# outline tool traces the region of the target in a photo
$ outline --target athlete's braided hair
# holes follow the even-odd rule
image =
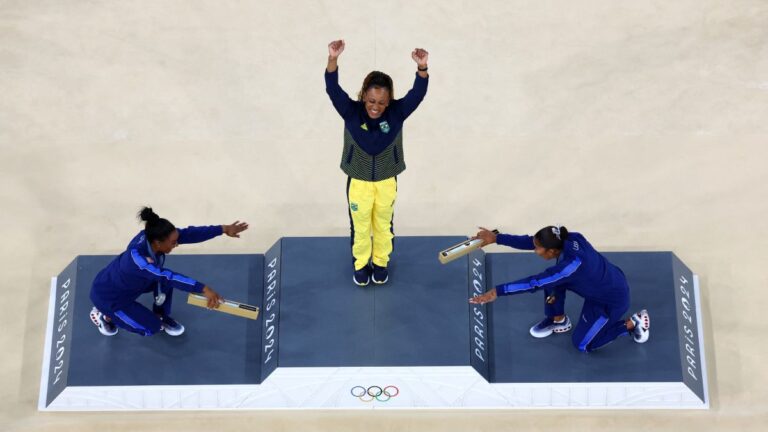
[[[358,101],[362,101],[365,94],[370,88],[383,88],[389,91],[390,100],[394,99],[394,91],[392,78],[388,75],[379,71],[372,71],[364,79],[360,92],[358,94]]]

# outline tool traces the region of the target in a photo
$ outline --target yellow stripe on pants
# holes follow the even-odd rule
[[[347,191],[349,210],[352,227],[352,253],[355,259],[355,271],[363,268],[370,261],[379,266],[386,267],[393,248],[392,243],[394,235],[392,231],[392,221],[397,190],[396,177],[379,181],[371,182],[350,178]]]

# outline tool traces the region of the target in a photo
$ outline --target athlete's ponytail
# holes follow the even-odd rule
[[[165,219],[160,217],[153,211],[151,207],[145,206],[139,211],[138,216],[139,219],[145,222],[145,234],[147,239],[150,243],[156,240],[161,241],[165,240],[176,228],[172,223]]]
[[[568,236],[568,231],[566,227],[562,226],[548,226],[541,229],[535,234],[535,238],[541,246],[547,249],[553,249],[562,250],[564,243]]]

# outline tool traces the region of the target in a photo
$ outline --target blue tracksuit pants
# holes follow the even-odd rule
[[[153,303],[152,310],[135,301],[127,306],[115,311],[109,310],[104,310],[96,305],[102,313],[110,318],[115,325],[127,331],[139,334],[143,336],[150,336],[160,331],[162,323],[160,319],[157,315],[170,315],[173,293],[173,287],[163,287],[161,291],[165,294],[165,299],[162,305],[158,306]]]
[[[586,352],[594,351],[621,336],[630,334],[626,328],[624,317],[629,308],[629,304],[622,307],[609,306],[585,299],[581,313],[578,318],[572,320],[575,327],[572,334],[572,344],[581,351]],[[565,314],[565,290],[559,289],[544,289],[545,301],[545,316],[552,317]],[[555,301],[551,304],[545,300],[551,295],[555,296]]]

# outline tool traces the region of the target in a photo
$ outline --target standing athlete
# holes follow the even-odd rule
[[[645,309],[627,318],[623,318],[629,307],[630,300],[628,283],[622,270],[608,261],[605,257],[595,250],[585,237],[578,233],[569,233],[565,227],[549,226],[538,231],[535,236],[496,234],[483,228],[475,237],[483,240],[483,245],[495,243],[523,250],[534,250],[536,254],[546,260],[556,260],[556,264],[539,274],[499,285],[483,294],[470,299],[470,303],[482,304],[494,301],[500,296],[543,290],[545,297],[545,318],[530,329],[531,336],[540,338],[570,330],[572,325],[564,309],[566,290],[572,291],[584,298],[584,304],[572,337],[573,345],[581,351],[588,352],[600,348],[622,335],[633,335],[634,342],[643,343],[649,339],[650,317]]]
[[[371,279],[377,284],[387,283],[388,277],[387,267],[393,247],[394,234],[393,227],[394,204],[397,192],[397,175],[405,170],[402,140],[403,122],[413,113],[425,96],[428,84],[428,52],[417,47],[411,55],[418,66],[413,87],[402,99],[395,99],[392,79],[384,72],[374,71],[366,76],[355,101],[339,86],[337,61],[346,46],[342,39],[328,44],[329,57],[325,74],[326,90],[336,110],[344,120],[344,143],[341,161],[341,168],[347,176],[347,196],[351,230],[352,253],[354,261],[353,281],[360,286],[367,286]]]

